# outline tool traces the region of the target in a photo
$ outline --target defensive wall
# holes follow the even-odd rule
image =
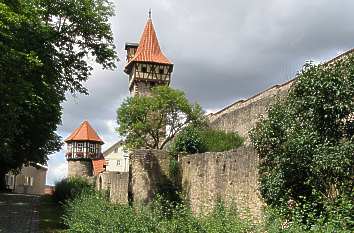
[[[284,98],[287,94],[294,81],[293,79],[281,85],[276,85],[246,100],[240,100],[226,107],[215,113],[208,114],[208,118],[210,122],[210,126],[213,128],[223,130],[229,132],[238,132],[241,136],[245,138],[245,143],[249,145],[249,137],[248,132],[255,126],[261,115],[266,115],[267,108],[279,98]]]
[[[106,190],[108,195],[110,199],[113,203],[117,203],[124,204],[128,203],[128,191],[129,177],[129,173],[127,172],[119,173],[121,172],[101,172],[96,178],[96,188],[99,190]]]
[[[213,209],[217,201],[222,201],[228,205],[234,205],[241,210],[251,211],[252,216],[259,217],[261,213],[262,203],[258,191],[258,173],[257,169],[258,163],[258,158],[252,147],[243,147],[236,150],[225,152],[211,152],[199,154],[188,155],[181,158],[182,178],[182,189],[190,203],[193,212],[198,213],[208,213]]]

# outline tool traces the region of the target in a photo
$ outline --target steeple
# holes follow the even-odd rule
[[[138,94],[143,95],[147,95],[151,87],[157,84],[162,85],[169,85],[170,81],[170,76],[173,69],[173,65],[169,59],[165,56],[161,50],[151,17],[151,11],[149,11],[149,16],[142,35],[139,44],[129,43],[126,44],[127,56],[127,64],[125,68],[125,73],[129,74],[129,88],[132,95]]]

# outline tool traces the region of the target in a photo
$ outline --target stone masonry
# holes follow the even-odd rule
[[[261,215],[262,203],[258,190],[258,157],[254,150],[250,147],[242,147],[234,151],[222,152],[211,152],[200,154],[189,155],[181,158],[182,176],[182,189],[190,203],[193,213],[207,213],[211,211],[215,205],[217,201],[221,200],[228,205],[234,205],[241,210],[250,211],[253,217],[257,218]]]
[[[128,203],[128,191],[129,177],[129,173],[127,172],[102,172],[104,173],[100,173],[96,179],[96,186],[98,190],[106,190],[108,193],[110,199],[113,203],[117,203],[124,204]]]
[[[160,192],[169,181],[169,173],[170,157],[166,151],[158,150],[145,150],[143,149],[134,151],[130,156],[130,175],[131,175],[129,187],[129,191],[131,196],[131,200],[137,203],[146,203],[152,200],[155,195]]]
[[[91,160],[68,160],[68,177],[72,177],[77,176],[82,177],[80,176],[89,177],[93,175],[93,171],[92,164]]]

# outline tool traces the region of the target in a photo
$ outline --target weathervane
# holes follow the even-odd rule
[[[151,7],[149,10],[149,19],[151,19]]]

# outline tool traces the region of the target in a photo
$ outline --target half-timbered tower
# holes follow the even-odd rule
[[[131,96],[138,95],[149,95],[151,88],[156,85],[170,85],[171,75],[173,69],[173,65],[167,57],[163,53],[160,48],[154,27],[152,21],[150,12],[150,14],[143,33],[140,40],[139,44],[133,43],[126,43],[125,48],[127,51],[127,64],[124,71],[129,75],[129,88]]]
[[[68,170],[69,176],[93,176],[93,165],[96,161],[104,159],[103,158],[101,147],[104,143],[102,140],[91,126],[88,121],[84,121],[69,137],[64,140],[67,146],[66,158],[68,162]]]

